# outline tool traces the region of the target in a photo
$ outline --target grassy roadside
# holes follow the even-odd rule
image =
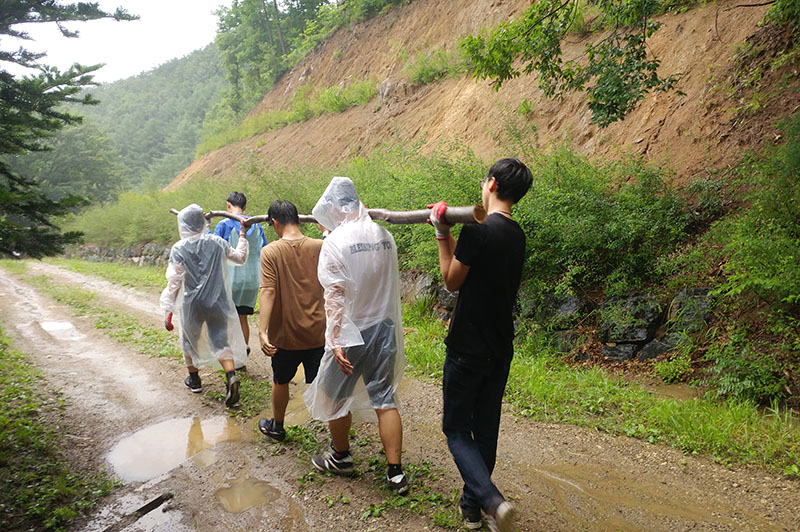
[[[518,340],[508,382],[506,399],[513,404],[518,415],[546,422],[566,423],[671,446],[689,454],[706,456],[726,465],[743,464],[752,465],[800,479],[800,423],[795,414],[774,409],[764,412],[754,403],[741,399],[721,401],[703,398],[683,401],[653,395],[642,386],[611,375],[599,368],[576,368],[568,366],[548,344],[533,334]],[[439,380],[444,359],[445,326],[420,306],[407,306],[404,317],[406,355],[411,371],[417,375]]]
[[[72,519],[94,506],[99,499],[110,492],[114,484],[106,475],[73,471],[60,455],[59,448],[66,448],[66,442],[60,440],[58,431],[50,427],[43,417],[44,413],[58,408],[62,403],[49,393],[43,393],[43,377],[24,354],[13,349],[9,340],[0,329],[0,432],[0,483],[4,487],[0,492],[0,530],[66,530]]]
[[[165,274],[165,268],[153,266],[141,266],[110,263],[99,263],[78,259],[56,258],[46,258],[44,262],[82,274],[98,276],[110,282],[124,286],[140,289],[156,289],[160,290],[166,285]],[[3,261],[3,266],[8,267],[7,261]]]

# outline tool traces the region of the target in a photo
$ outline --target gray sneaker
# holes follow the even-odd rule
[[[487,520],[490,532],[511,532],[516,511],[512,505],[508,501],[504,501],[498,506],[493,515],[488,516]]]
[[[331,450],[323,454],[313,456],[311,461],[313,466],[319,471],[328,472],[340,475],[347,475],[352,473],[354,469],[352,455],[348,454],[347,456],[340,458],[336,458],[332,443],[331,445]]]
[[[406,493],[409,491],[409,487],[407,479],[404,473],[403,472],[390,478],[387,474],[387,482],[390,489],[393,492],[401,495]]]
[[[225,405],[230,408],[237,404],[240,398],[239,393],[239,388],[240,384],[238,379],[236,375],[232,375],[226,382],[226,392]]]

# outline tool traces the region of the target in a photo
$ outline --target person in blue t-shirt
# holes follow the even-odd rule
[[[258,295],[260,280],[260,249],[268,243],[266,236],[260,224],[253,224],[247,232],[250,253],[245,264],[238,267],[229,267],[232,297],[238,314],[242,331],[247,346],[247,353],[250,354],[249,341],[250,337],[248,320],[248,316],[254,314],[254,308]],[[214,234],[229,242],[233,239],[238,238],[240,223],[229,218],[225,218],[215,226]],[[229,194],[226,201],[226,208],[227,212],[238,214],[245,218],[246,196],[243,192],[234,191]]]

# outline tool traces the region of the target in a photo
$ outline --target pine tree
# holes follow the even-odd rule
[[[31,52],[21,47],[14,51],[0,50],[0,64],[11,63],[38,70],[37,75],[15,76],[0,66],[0,255],[41,257],[61,253],[65,245],[80,241],[81,234],[74,232],[61,233],[51,218],[63,215],[85,203],[85,199],[72,194],[57,200],[50,199],[31,178],[14,172],[5,159],[10,156],[49,149],[44,141],[66,125],[77,124],[81,119],[65,110],[63,104],[72,103],[90,104],[97,103],[89,94],[78,95],[85,87],[94,85],[92,73],[102,65],[86,66],[76,64],[64,72],[40,63],[45,54]],[[0,35],[30,40],[30,35],[16,28],[22,23],[55,23],[64,37],[78,37],[78,32],[66,28],[63,23],[110,18],[117,20],[133,20],[138,18],[119,8],[113,13],[100,10],[97,3],[60,4],[50,0],[18,0],[4,3],[0,12]]]

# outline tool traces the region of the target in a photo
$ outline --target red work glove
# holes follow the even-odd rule
[[[444,201],[440,201],[436,203],[427,205],[431,210],[428,222],[430,224],[434,227],[437,240],[444,240],[449,238],[452,225],[445,222],[444,220],[447,207],[447,203]]]
[[[164,324],[165,328],[167,331],[171,331],[174,329],[174,325],[172,324],[173,312],[169,312],[165,314],[165,319]]]

